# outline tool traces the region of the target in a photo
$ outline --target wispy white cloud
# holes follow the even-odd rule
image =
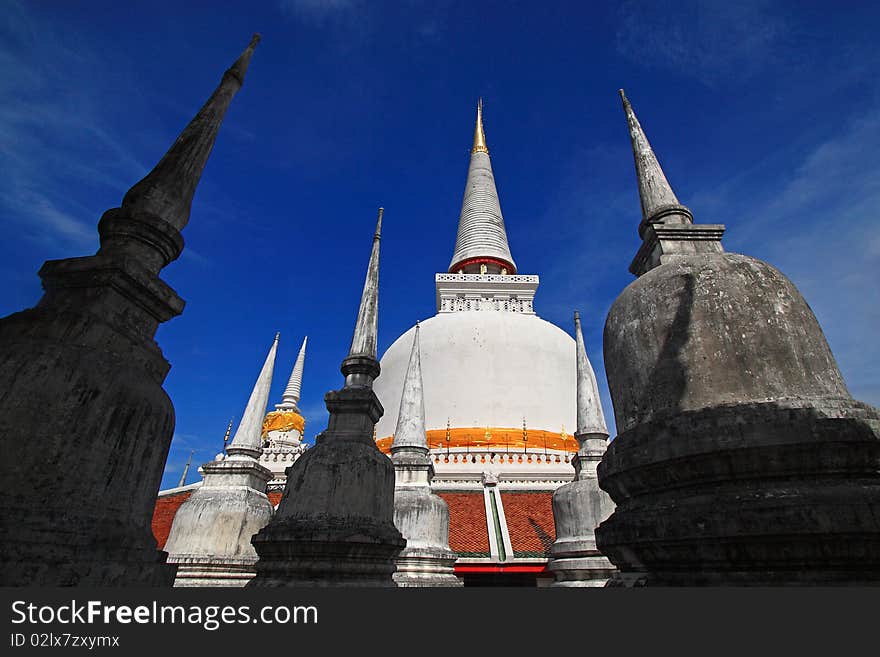
[[[63,33],[37,22],[20,3],[10,2],[0,20],[0,63],[5,73],[0,80],[4,101],[0,109],[0,168],[5,172],[0,181],[0,208],[10,220],[21,224],[23,235],[51,246],[80,247],[97,242],[96,226],[100,210],[78,204],[71,188],[85,192],[114,190],[120,198],[125,189],[146,173],[147,169],[108,127],[113,109],[96,98],[117,97],[120,90],[114,85],[113,93],[102,94],[106,70],[105,59],[77,43],[76,35]]]
[[[793,171],[778,195],[740,221],[750,236],[747,242],[735,241],[736,245],[760,254],[793,279],[816,313],[848,382],[855,391],[862,390],[869,396],[864,400],[880,405],[880,346],[876,339],[876,328],[880,323],[880,287],[877,275],[880,265],[877,231],[880,219],[880,108],[876,108],[842,128],[839,133],[815,146]]]
[[[627,2],[621,5],[616,39],[618,52],[630,60],[651,68],[660,68],[695,77],[710,85],[722,79],[744,78],[767,66],[769,59],[781,59],[785,52],[789,25],[772,3],[764,0],[741,0],[734,2],[723,0],[658,0],[651,2]]]

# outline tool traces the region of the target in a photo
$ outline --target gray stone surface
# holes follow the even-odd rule
[[[430,457],[425,428],[425,411],[420,359],[419,328],[417,323],[413,339],[410,357],[401,398],[396,429],[390,452],[395,472],[394,523],[408,543],[397,558],[397,571],[393,577],[399,587],[438,586],[462,586],[463,582],[454,575],[454,566],[457,556],[449,547],[449,510],[445,501],[432,493],[431,486],[434,470]]]
[[[0,584],[8,586],[119,585],[171,585],[175,568],[164,564],[165,554],[158,551],[149,525],[174,426],[174,409],[162,386],[169,367],[153,337],[159,325],[182,312],[184,302],[157,276],[162,268],[180,255],[184,243],[180,231],[188,221],[192,197],[229,103],[240,87],[257,38],[225,74],[218,88],[155,168],[125,195],[121,207],[106,211],[98,226],[102,244],[97,255],[45,262],[40,272],[45,293],[36,307],[0,319],[0,477],[4,498],[0,510]]]
[[[256,566],[257,574],[248,586],[268,587],[291,586],[336,586],[385,587],[394,586],[395,558],[406,543],[393,523],[394,470],[389,459],[379,451],[373,440],[373,428],[384,411],[371,386],[380,369],[376,356],[379,247],[382,213],[381,209],[350,352],[340,368],[346,380],[343,389],[325,394],[325,402],[330,415],[328,428],[316,438],[316,445],[304,453],[287,471],[287,484],[274,519],[251,540],[260,558]]]
[[[596,468],[606,449],[608,433],[598,394],[596,378],[586,353],[579,315],[574,313],[575,328],[577,375],[577,430],[575,437],[578,442],[578,454],[573,460],[576,474],[575,480],[558,488],[553,494],[552,503],[556,538],[552,546],[548,568],[557,577],[552,586],[565,587],[592,587],[603,586],[614,572],[614,567],[596,547],[595,528],[613,512],[614,505],[609,496],[599,487]]]
[[[616,510],[596,531],[598,547],[622,572],[609,583],[616,585],[664,584],[669,585],[863,584],[880,582],[880,411],[851,398],[813,312],[791,282],[771,266],[748,256],[722,252],[718,227],[712,240],[694,232],[698,225],[660,237],[665,226],[650,225],[642,234],[646,244],[653,241],[658,254],[612,305],[604,330],[605,365],[619,432],[598,467],[599,482],[617,504]]]
[[[175,515],[165,548],[169,563],[178,564],[175,587],[243,586],[253,577],[257,555],[251,543],[252,536],[265,526],[273,516],[274,509],[266,494],[267,483],[272,477],[271,471],[258,463],[261,425],[265,413],[272,381],[278,339],[276,335],[245,408],[240,425],[227,449],[228,455],[218,455],[218,459],[203,465],[204,482],[181,506]]]

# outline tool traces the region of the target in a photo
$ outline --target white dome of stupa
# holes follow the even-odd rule
[[[442,313],[420,323],[420,346],[426,420],[426,429],[445,431],[446,427],[471,430],[476,438],[483,439],[486,430],[507,429],[521,435],[524,420],[528,430],[542,430],[556,434],[574,432],[576,420],[576,371],[575,342],[565,331],[533,314],[473,310]],[[373,388],[386,410],[376,427],[377,438],[390,437],[394,432],[415,328],[413,327],[394,342],[381,358],[381,373]]]

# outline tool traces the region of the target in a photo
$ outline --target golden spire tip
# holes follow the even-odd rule
[[[480,97],[478,101],[477,114],[472,153],[482,152],[488,154],[489,152],[486,141],[482,117],[482,98]]]

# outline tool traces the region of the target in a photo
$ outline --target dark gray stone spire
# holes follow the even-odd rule
[[[622,88],[619,91],[627,121],[633,151],[642,215],[638,231],[643,242],[629,268],[630,272],[639,276],[665,261],[678,256],[700,253],[722,253],[721,238],[724,232],[724,225],[706,224],[694,225],[692,212],[678,201]]]
[[[221,124],[231,101],[243,84],[245,75],[255,48],[261,37],[256,33],[248,46],[236,61],[224,74],[218,87],[196,115],[184,129],[170,148],[151,172],[131,188],[125,196],[121,208],[145,223],[153,224],[157,221],[168,224],[179,232],[188,224],[193,196],[216,139]]]
[[[619,91],[628,125],[633,153],[642,213],[642,224],[655,223],[692,223],[691,211],[680,203],[667,179],[623,89]],[[643,227],[639,227],[641,235]]]
[[[630,269],[640,277],[624,289],[609,309],[604,332],[604,361],[619,435],[610,442],[597,470],[599,483],[617,505],[613,514],[596,529],[597,546],[620,570],[610,583],[677,585],[862,584],[880,582],[880,410],[852,399],[814,314],[792,282],[772,266],[746,255],[724,252],[720,244],[723,225],[651,223],[644,227],[642,246]]]
[[[346,378],[345,387],[370,387],[380,371],[377,355],[378,317],[379,256],[382,222],[384,208],[379,207],[377,223],[369,262],[356,322],[348,357],[343,361],[341,369]]]
[[[350,350],[341,367],[345,380],[344,388],[325,394],[325,403],[330,415],[327,429],[316,437],[315,446],[307,450],[289,469],[285,491],[274,518],[252,541],[260,559],[251,586],[266,587],[289,586],[394,586],[395,557],[406,544],[393,522],[395,474],[391,461],[375,446],[373,431],[384,410],[371,386],[380,371],[376,355],[380,232],[383,212],[380,208],[366,279]]]
[[[255,39],[155,169],[126,195],[121,207],[106,211],[99,223],[101,249],[93,256],[47,261],[39,272],[46,293],[35,307],[0,319],[0,472],[4,501],[0,513],[0,585],[57,586],[61,585],[132,586],[171,585],[176,569],[164,563],[166,553],[158,551],[149,525],[174,428],[174,406],[161,386],[170,366],[153,338],[159,324],[181,313],[185,302],[158,277],[159,270],[180,255],[184,243],[180,233],[189,216],[191,200],[225,112],[242,79],[255,43]],[[42,503],[35,509],[32,490],[42,491]]]

